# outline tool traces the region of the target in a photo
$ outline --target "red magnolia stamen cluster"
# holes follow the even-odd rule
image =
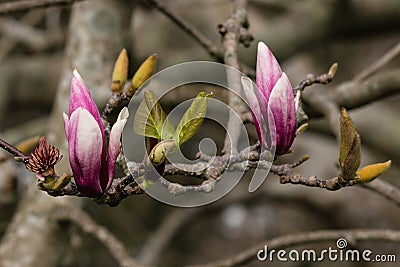
[[[60,155],[59,149],[55,147],[48,144],[45,137],[41,137],[38,145],[32,153],[30,154],[26,168],[30,171],[40,175],[43,177],[54,176],[55,174],[54,169],[54,165],[58,163],[62,159],[62,155]]]

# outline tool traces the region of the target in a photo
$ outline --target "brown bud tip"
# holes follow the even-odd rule
[[[54,165],[58,163],[61,160],[62,156],[60,153],[59,149],[49,145],[45,137],[41,137],[38,145],[35,149],[30,155],[26,167],[28,170],[37,174],[40,174],[45,177],[48,176],[55,176],[54,169]]]
[[[133,96],[137,89],[145,83],[152,75],[155,69],[157,61],[157,54],[153,54],[147,58],[141,65],[134,75],[131,82],[131,85],[128,90],[127,95],[131,97],[132,96]]]
[[[127,79],[128,71],[128,62],[129,62],[127,53],[126,49],[123,49],[120,53],[115,63],[113,72],[112,77],[112,82],[111,89],[113,92],[122,93],[123,89],[124,86]]]
[[[382,163],[380,163],[368,165],[362,168],[355,173],[359,176],[359,180],[364,183],[369,182],[373,180],[385,172],[389,169],[391,165],[391,161],[389,159],[389,161]]]

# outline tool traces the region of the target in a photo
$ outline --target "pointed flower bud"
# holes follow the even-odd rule
[[[266,132],[261,125],[261,121],[269,121],[269,112],[273,115],[274,124],[269,122],[269,127],[275,127],[275,131],[276,135],[272,138],[273,142],[272,145],[276,145],[276,154],[281,155],[286,153],[292,145],[296,132],[296,108],[298,105],[295,101],[293,94],[292,87],[286,74],[282,72],[280,65],[268,47],[262,41],[258,45],[258,49],[256,71],[256,81],[257,89],[256,94],[250,90],[248,85],[243,84],[243,78],[242,82],[244,89],[244,93],[249,103],[258,136],[263,147],[267,147]]]
[[[132,97],[135,93],[152,75],[155,69],[157,61],[157,54],[153,54],[147,58],[141,65],[134,75],[131,82],[131,86],[129,87],[127,92],[127,96]]]
[[[111,88],[112,92],[120,93],[121,94],[123,90],[123,88],[127,79],[128,71],[128,57],[126,49],[123,49],[120,53],[115,63],[113,72],[112,77],[112,83]]]
[[[116,159],[120,151],[120,139],[123,128],[127,120],[128,113],[126,108],[122,110],[117,121],[111,129],[110,140],[108,147],[108,154],[106,151],[106,139],[104,133],[104,128],[100,118],[100,114],[90,93],[79,73],[74,69],[71,84],[69,117],[64,113],[64,124],[66,135],[68,142],[68,150],[70,163],[74,178],[80,192],[86,196],[91,197],[96,197],[101,195],[110,185],[113,179]]]

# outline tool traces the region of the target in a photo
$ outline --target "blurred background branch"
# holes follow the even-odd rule
[[[0,14],[13,13],[11,12],[24,11],[29,10],[34,8],[38,8],[53,7],[71,4],[77,1],[82,1],[80,0],[22,0],[18,1],[11,1],[3,3],[0,4]]]

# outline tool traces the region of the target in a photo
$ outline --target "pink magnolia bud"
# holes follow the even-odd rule
[[[90,93],[79,73],[74,69],[71,83],[69,113],[69,117],[64,113],[64,124],[66,135],[68,142],[68,149],[70,164],[77,187],[83,195],[90,197],[95,197],[101,195],[110,186],[113,179],[116,161],[118,155],[120,151],[120,138],[129,113],[126,108],[122,110],[116,122],[111,130],[108,150],[108,154],[106,151],[106,139],[104,133],[104,128],[102,124],[100,114]]]
[[[279,64],[269,48],[261,41],[258,46],[256,73],[256,81],[257,89],[256,94],[252,91],[252,87],[242,79],[243,86],[245,95],[248,100],[259,139],[263,147],[267,147],[266,134],[261,124],[262,121],[268,121],[268,107],[274,119],[275,135],[271,139],[276,141],[271,144],[276,146],[276,154],[281,155],[287,152],[291,146],[295,137],[296,127],[296,108],[291,84],[286,74],[282,72]],[[269,126],[272,127],[273,123],[269,123]]]

